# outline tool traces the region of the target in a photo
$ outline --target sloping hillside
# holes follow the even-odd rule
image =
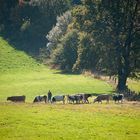
[[[64,94],[83,93],[81,92],[90,93],[111,93],[112,89],[112,87],[107,83],[103,81],[91,78],[92,77],[86,77],[82,75],[63,74],[62,75],[60,71],[56,70],[51,70],[42,65],[37,63],[34,59],[25,54],[24,52],[18,51],[11,46],[8,42],[1,38],[0,39],[0,74],[1,72],[0,79],[0,101],[5,101],[5,100],[7,96],[16,95],[27,95],[27,99],[28,101],[32,101],[35,95],[47,94],[48,90],[52,91],[53,95]]]
[[[34,69],[39,67],[39,64],[33,59],[27,55],[25,55],[27,54],[21,51],[18,51],[12,47],[9,43],[2,38],[0,36],[0,72],[13,71],[16,69],[17,70],[23,70],[30,69]]]

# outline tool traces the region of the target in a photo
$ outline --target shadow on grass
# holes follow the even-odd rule
[[[52,74],[57,74],[70,75],[80,75],[80,73],[74,73],[70,72],[60,71],[59,72],[55,72]]]
[[[104,94],[109,94],[107,93],[85,93],[87,94],[91,94],[92,96],[96,96]],[[114,90],[110,91],[108,91],[111,96],[114,92],[115,93],[117,92]]]

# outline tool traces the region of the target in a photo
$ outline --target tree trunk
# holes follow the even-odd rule
[[[124,91],[126,88],[127,74],[128,73],[127,68],[128,65],[126,65],[123,63],[123,59],[122,50],[120,46],[118,44],[117,53],[117,61],[118,69],[117,67],[118,71],[118,83],[117,87],[118,91]]]
[[[122,91],[126,90],[127,74],[127,70],[123,69],[121,69],[120,71],[119,69],[118,76],[118,83],[117,87],[118,91]]]
[[[129,62],[130,52],[130,48],[132,41],[132,35],[134,27],[134,21],[136,20],[134,20],[137,13],[138,4],[138,0],[137,0],[135,6],[134,12],[132,14],[131,12],[130,21],[130,26],[128,26],[128,33],[126,37],[125,45],[122,47],[121,48],[118,42],[119,42],[117,39],[116,43],[117,49],[118,67],[118,83],[117,88],[119,91],[123,91],[126,90],[126,86],[127,78],[130,72],[129,67]]]

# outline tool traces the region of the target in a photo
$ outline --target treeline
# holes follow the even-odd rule
[[[127,77],[131,75],[135,76],[134,75],[136,71],[139,71],[140,65],[140,57],[139,38],[140,34],[139,30],[140,28],[138,20],[140,17],[140,9],[138,0],[83,0],[81,4],[77,6],[75,6],[70,10],[64,13],[64,14],[57,18],[57,23],[47,35],[49,42],[47,45],[46,51],[44,50],[46,58],[50,60],[49,62],[55,67],[57,67],[65,71],[78,73],[84,70],[88,70],[97,71],[102,73],[106,73],[110,75],[118,75],[118,84],[117,88],[122,91],[126,89],[126,85]]]
[[[61,14],[69,9],[77,1],[69,0],[0,0],[0,35],[7,39],[18,49],[26,51],[28,53],[35,54],[33,53],[37,54],[39,53],[39,49],[46,46],[46,35],[56,23],[56,17],[61,15]]]

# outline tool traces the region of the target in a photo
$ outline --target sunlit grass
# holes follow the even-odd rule
[[[5,74],[1,75],[0,80],[0,99],[1,101],[5,101],[6,97],[12,95],[26,95],[27,97],[27,101],[32,101],[35,96],[38,95],[47,94],[48,90],[51,90],[53,94],[53,95],[66,94],[85,93],[111,93],[112,89],[113,90],[111,86],[108,84],[106,82],[95,79],[89,77],[85,77],[82,75],[68,75],[56,73],[57,71],[47,69],[47,68],[43,69],[39,70],[41,71],[29,71],[28,73],[24,72],[17,73],[11,74],[13,73],[7,74]]]
[[[76,105],[68,104],[62,105],[61,103],[53,104],[33,104],[31,103],[36,95],[47,94],[48,90],[52,91],[53,95],[68,94],[72,94],[84,92],[85,93],[110,93],[114,90],[109,84],[104,81],[98,80],[90,77],[86,77],[83,75],[61,74],[61,72],[57,70],[51,70],[37,63],[35,60],[28,56],[23,52],[18,51],[12,48],[7,42],[0,38],[0,140],[113,140],[139,140],[140,134],[140,122],[139,124],[140,116],[140,105],[136,103],[137,104],[116,104],[112,103],[108,104],[104,103],[102,104],[80,104]],[[6,101],[7,96],[11,96],[14,95],[27,95],[26,103],[12,103]],[[91,103],[94,98],[90,98]]]
[[[48,90],[52,91],[53,95],[62,94],[73,94],[82,92],[87,93],[109,93],[113,90],[111,86],[105,82],[88,77],[83,77],[85,76],[81,75],[61,74],[61,72],[57,70],[51,70],[42,65],[38,64],[35,60],[25,54],[24,52],[18,51],[11,47],[11,45],[7,42],[1,38],[0,39],[0,68],[1,66],[0,73],[1,71],[0,78],[0,101],[5,101],[7,97],[7,96],[16,95],[26,95],[27,97],[27,101],[32,101],[33,99],[36,95],[47,94]]]
[[[129,79],[127,83],[128,83],[128,87],[132,90],[138,92],[140,92],[140,80]]]
[[[1,140],[6,140],[10,139],[19,140],[19,139],[24,140],[28,139],[29,140],[63,140],[61,139],[68,140],[82,140],[89,139],[94,140],[92,139],[99,140],[113,140],[111,139],[118,140],[138,140],[140,135],[139,128],[140,130],[140,125],[139,121],[140,117],[140,113],[139,106],[129,105],[116,105],[112,103],[108,105],[103,103],[102,105],[98,104],[76,105],[65,105],[57,104],[59,105],[31,104],[10,104],[0,103],[0,134]]]

